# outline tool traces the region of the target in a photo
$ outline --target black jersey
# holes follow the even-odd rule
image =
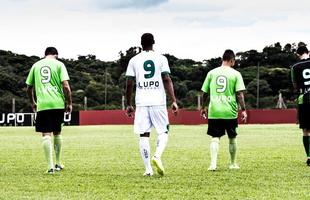
[[[300,61],[292,66],[291,71],[292,82],[295,84],[301,95],[302,94],[310,93],[310,58],[308,58]]]

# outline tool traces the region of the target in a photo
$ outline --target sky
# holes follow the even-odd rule
[[[189,58],[198,61],[221,56],[225,49],[231,49],[237,52],[253,49],[260,51],[266,46],[280,41],[283,47],[286,43],[296,43],[302,41],[310,45],[310,14],[308,10],[310,6],[310,0],[293,1],[289,0],[210,0],[55,0],[51,1],[43,0],[0,0],[0,49],[30,56],[34,55],[42,57],[46,46],[55,46],[58,50],[60,57],[76,59],[80,55],[92,54],[105,61],[113,61],[119,59],[119,51],[125,51],[133,46],[140,46],[140,38],[143,33],[148,32],[153,33],[155,40],[154,50],[160,53],[168,53],[180,58]]]

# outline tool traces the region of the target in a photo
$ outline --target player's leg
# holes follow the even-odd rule
[[[208,129],[207,134],[211,136],[210,149],[210,153],[211,159],[210,166],[207,170],[212,171],[216,170],[217,166],[217,160],[219,148],[220,137],[224,135],[225,134],[225,130],[223,124],[222,125],[223,121],[222,119],[208,119]]]
[[[62,144],[63,140],[62,137],[61,132],[53,132],[54,138],[54,148],[56,160],[55,169],[57,171],[63,170],[64,169],[64,165],[62,163]]]
[[[229,138],[229,145],[230,159],[231,157],[229,168],[232,169],[238,169],[240,168],[236,162],[237,146],[237,144],[236,137],[234,138]]]
[[[153,175],[153,171],[151,166],[150,153],[150,144],[149,140],[150,132],[145,132],[144,134],[140,134],[140,137],[139,144],[141,156],[144,163],[145,169],[145,173],[142,175],[147,176],[151,176]]]
[[[136,107],[134,123],[134,132],[138,134],[140,134],[139,141],[139,147],[142,159],[145,167],[145,171],[144,176],[151,176],[153,175],[153,171],[151,166],[150,151],[150,144],[149,139],[150,133],[152,126],[149,117],[148,107]]]
[[[156,166],[157,170],[157,171],[160,175],[164,175],[164,167],[161,160],[161,157],[167,145],[168,141],[169,122],[167,110],[166,106],[152,106],[150,109],[150,116],[152,123],[156,130],[158,134],[157,137],[156,150],[154,155],[152,159],[152,163]]]
[[[237,134],[236,129],[238,125],[237,119],[232,119],[230,120],[224,120],[226,121],[225,125],[226,129],[229,139],[229,144],[230,162],[229,169],[238,169],[240,168],[236,162],[237,148],[237,140],[236,138]]]
[[[47,163],[47,169],[48,167],[47,173],[52,174],[54,173],[54,168],[52,154],[52,142],[51,138],[52,132],[52,128],[49,117],[50,115],[50,111],[40,111],[38,112],[37,112],[35,128],[36,130],[36,132],[41,132],[42,134],[42,145],[44,153],[45,158]]]
[[[51,174],[54,173],[54,168],[52,154],[52,144],[51,137],[52,133],[50,131],[49,133],[45,132],[47,133],[42,133],[42,142],[44,153],[47,163],[48,171],[46,172]]]
[[[217,158],[219,149],[219,145],[220,139],[219,137],[213,137],[211,138],[210,147],[210,152],[211,160],[210,165],[208,169],[209,171],[213,171],[216,170],[217,166]]]
[[[63,125],[64,121],[64,110],[62,109],[56,109],[58,110],[53,110],[53,121],[52,119],[53,125],[54,144],[54,148],[56,160],[55,170],[58,171],[59,171],[65,168],[61,161],[62,155],[62,143],[63,141],[61,133],[61,129]]]
[[[306,164],[309,166],[310,166],[310,114],[309,109],[310,111],[310,105],[308,104],[299,104],[298,106],[298,110],[299,126],[303,131],[303,144],[307,158]]]
[[[303,129],[303,142],[307,157],[307,161],[306,162],[309,167],[310,165],[310,129]]]

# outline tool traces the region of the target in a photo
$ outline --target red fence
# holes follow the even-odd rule
[[[80,125],[91,125],[114,124],[133,124],[133,118],[128,118],[123,110],[104,110],[102,111],[80,111]],[[248,110],[248,124],[264,124],[287,123],[296,123],[296,109],[287,109],[283,110],[275,109],[270,110]],[[191,111],[181,110],[178,116],[173,116],[169,110],[169,119],[171,124],[177,124],[192,125],[203,124],[207,123],[207,120],[201,118],[198,111]]]

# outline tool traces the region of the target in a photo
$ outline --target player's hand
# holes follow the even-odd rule
[[[65,112],[70,113],[72,112],[72,104],[67,104],[65,110]]]
[[[242,111],[241,114],[241,121],[245,123],[247,122],[247,116],[248,118],[246,111]]]
[[[179,110],[178,106],[176,102],[173,102],[171,106],[173,114],[176,116],[177,116]]]
[[[133,106],[129,105],[131,106],[127,106],[126,111],[127,116],[129,117],[133,117],[134,110]]]
[[[33,112],[36,112],[37,110],[37,104],[36,103],[32,103],[31,105]]]
[[[207,113],[205,109],[201,109],[200,111],[200,115],[203,119],[207,119]]]

